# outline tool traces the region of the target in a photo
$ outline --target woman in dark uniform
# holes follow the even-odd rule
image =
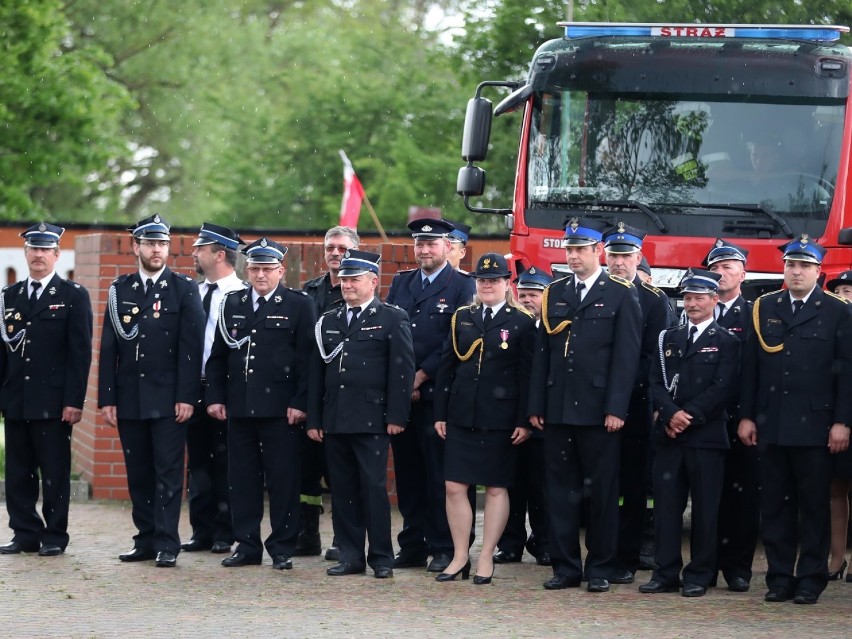
[[[505,258],[490,252],[480,258],[473,276],[476,280],[476,296],[472,305],[458,309],[453,316],[451,329],[437,377],[434,401],[437,434],[446,440],[444,468],[447,515],[454,543],[454,558],[445,571],[435,578],[439,581],[453,581],[459,574],[467,580],[471,566],[468,550],[473,515],[467,495],[469,485],[486,485],[483,540],[474,581],[477,585],[490,583],[493,572],[493,555],[509,514],[508,487],[515,477],[516,446],[529,438],[531,427],[526,417],[527,389],[535,335],[535,319],[515,301],[509,282],[510,273]]]
[[[842,580],[848,565],[845,557],[847,546],[847,535],[849,527],[849,495],[852,490],[852,448],[833,456],[834,466],[833,478],[831,488],[831,552],[828,568],[830,581]],[[852,269],[843,272],[826,284],[826,290],[834,293],[852,301]],[[852,570],[846,577],[846,581],[852,583]]]

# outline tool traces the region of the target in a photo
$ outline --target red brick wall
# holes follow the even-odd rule
[[[117,430],[106,425],[97,409],[98,368],[100,336],[109,285],[120,274],[130,272],[137,268],[130,235],[126,233],[99,233],[77,237],[75,247],[76,257],[75,278],[91,295],[94,317],[94,350],[83,419],[74,428],[72,450],[74,470],[91,486],[93,499],[128,499],[124,461]],[[285,281],[288,286],[300,288],[302,283],[324,271],[324,258],[321,238],[316,242],[288,242]],[[401,270],[415,267],[412,244],[376,244],[364,243],[361,248],[382,253],[382,265],[380,298],[385,299],[394,274]],[[169,268],[188,275],[194,275],[192,252],[194,236],[172,236]],[[389,463],[388,490],[395,502],[395,484],[392,463]],[[462,268],[469,269],[473,256],[471,250],[462,263]]]

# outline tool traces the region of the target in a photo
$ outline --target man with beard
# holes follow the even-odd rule
[[[449,234],[455,228],[445,220],[424,218],[411,222],[408,226],[414,239],[414,252],[419,268],[395,274],[386,302],[405,309],[410,319],[416,370],[412,392],[412,405],[408,423],[404,431],[392,439],[396,484],[399,508],[403,516],[403,529],[398,536],[400,550],[394,562],[394,568],[418,567],[426,565],[427,556],[431,554],[433,558],[428,567],[429,572],[443,572],[450,562],[453,554],[453,545],[446,514],[446,500],[443,467],[443,441],[434,430],[433,388],[444,343],[449,334],[451,318],[456,309],[469,303],[473,298],[475,287],[471,277],[452,268],[447,259],[450,248]]]
[[[169,225],[156,214],[131,227],[133,249],[139,263],[138,271],[121,276],[111,283],[102,331],[99,368],[99,405],[107,425],[117,427],[124,453],[134,523],[138,530],[132,550],[119,556],[122,562],[136,562],[156,558],[157,567],[174,567],[181,548],[178,529],[183,488],[186,426],[199,399],[199,371],[203,354],[204,316],[197,285],[191,278],[171,271],[166,265],[170,244]]]
[[[244,243],[236,232],[226,227],[204,222],[194,243],[193,255],[196,271],[205,278],[198,286],[206,318],[203,359],[201,365],[201,398],[187,426],[188,482],[189,517],[192,528],[192,538],[182,545],[182,550],[190,552],[210,549],[215,553],[229,553],[234,539],[232,529],[228,495],[227,438],[226,424],[207,415],[204,402],[206,383],[205,367],[213,345],[220,305],[228,292],[245,289],[245,284],[236,274],[237,249]]]
[[[62,279],[56,272],[56,264],[60,254],[59,243],[64,228],[42,222],[27,229],[22,235],[25,239],[24,251],[29,273],[29,277],[3,290],[0,311],[0,330],[4,343],[0,349],[0,405],[5,419],[6,503],[14,536],[12,542],[0,547],[0,555],[36,551],[42,556],[56,556],[64,552],[69,540],[67,529],[70,497],[71,441],[72,426],[81,420],[91,359],[92,313],[88,292],[78,284]],[[43,501],[42,520],[36,509],[40,482]]]

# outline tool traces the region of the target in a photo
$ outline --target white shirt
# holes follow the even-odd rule
[[[578,283],[582,282],[584,284],[584,288],[582,292],[580,297],[580,301],[582,301],[587,293],[591,290],[592,287],[603,272],[602,268],[598,266],[598,269],[590,276],[584,280],[580,279],[581,278],[575,276]]]
[[[804,305],[812,294],[814,290],[815,289],[811,289],[811,291],[801,299]],[[795,313],[795,307],[793,304],[796,300],[790,293],[790,301],[791,307]]]
[[[421,285],[426,281],[424,280],[429,280],[430,285],[435,280],[449,263],[447,260],[440,269],[436,271],[429,275],[427,275],[421,270]]]
[[[143,286],[146,286],[148,278],[149,280],[150,278],[155,285],[163,273],[166,267],[164,267],[153,275],[144,273],[140,268],[139,272],[139,276],[141,279]],[[147,295],[147,289],[143,292]]]
[[[693,342],[698,340],[698,339],[706,329],[714,320],[711,314],[711,317],[704,321],[698,324],[694,324],[690,321],[687,321],[687,336],[690,333],[693,326],[697,327],[697,331],[694,337]]]
[[[220,306],[224,299],[226,293],[236,290],[240,290],[244,288],[244,284],[236,274],[235,272],[215,282],[218,286],[213,292],[211,298],[210,311],[205,328],[204,349],[202,363],[202,376],[204,373],[206,363],[210,355],[216,332]],[[202,300],[206,294],[210,282],[206,280],[199,284],[199,290]]]
[[[484,321],[485,313],[485,309],[490,308],[492,309],[492,318],[496,317],[498,313],[506,304],[505,299],[499,303],[495,305],[491,306],[483,304],[482,316]]]
[[[28,277],[27,282],[27,289],[26,294],[28,298],[33,292],[32,285],[33,282],[39,282],[41,286],[37,290],[36,294],[36,298],[39,299],[44,291],[47,285],[55,275],[55,270],[54,270],[44,278],[38,280]]]

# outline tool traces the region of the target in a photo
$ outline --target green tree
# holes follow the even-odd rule
[[[0,219],[64,218],[61,207],[44,207],[42,199],[49,190],[79,191],[84,189],[89,175],[117,151],[116,139],[120,115],[131,104],[127,92],[109,78],[105,72],[112,64],[110,57],[97,45],[78,46],[61,11],[60,0],[22,0],[0,5],[0,69],[0,153]]]

